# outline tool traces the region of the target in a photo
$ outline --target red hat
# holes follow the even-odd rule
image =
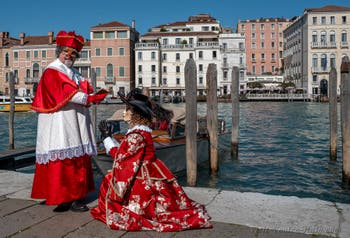
[[[56,39],[56,44],[59,46],[66,46],[74,49],[80,52],[81,50],[84,45],[84,38],[80,35],[76,35],[74,31],[72,32],[61,31],[57,34]]]

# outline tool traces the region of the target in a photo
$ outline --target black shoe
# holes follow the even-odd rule
[[[72,202],[67,202],[65,203],[60,204],[54,209],[52,210],[55,212],[63,212],[68,211],[71,207]]]
[[[76,201],[75,201],[71,204],[70,209],[71,211],[76,212],[84,212],[89,211],[89,208],[83,203],[78,200]]]

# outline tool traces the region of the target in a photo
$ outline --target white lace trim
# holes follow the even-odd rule
[[[143,125],[137,125],[132,128],[128,129],[127,134],[128,134],[133,131],[136,130],[140,130],[145,131],[151,133],[152,131],[152,129],[147,126]]]
[[[82,145],[74,147],[56,150],[52,150],[47,153],[40,154],[36,154],[36,162],[39,164],[46,164],[50,161],[62,160],[67,159],[71,159],[75,157],[79,157],[84,155],[85,154],[92,155],[96,155],[97,153],[97,149],[95,145],[89,144],[84,144],[86,145]]]

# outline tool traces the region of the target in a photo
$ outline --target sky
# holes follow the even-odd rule
[[[0,6],[0,31],[9,32],[10,37],[19,38],[20,33],[24,32],[26,36],[42,36],[47,35],[49,31],[53,31],[55,35],[61,30],[74,31],[88,39],[90,38],[90,28],[102,24],[114,21],[120,22],[131,26],[132,20],[135,20],[135,25],[136,29],[141,35],[147,33],[150,28],[158,25],[170,23],[178,21],[187,21],[188,17],[203,13],[208,14],[215,18],[225,27],[236,29],[239,20],[244,20],[262,18],[290,18],[303,15],[303,11],[307,8],[317,8],[329,5],[333,5],[350,7],[350,0],[233,0],[178,0],[174,1],[164,0],[88,0],[83,1],[79,0],[62,1],[33,0],[31,1],[25,0],[9,1],[3,1]]]

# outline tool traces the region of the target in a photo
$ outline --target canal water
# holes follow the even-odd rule
[[[350,191],[342,186],[341,136],[339,128],[338,149],[338,160],[332,163],[329,158],[329,106],[325,103],[301,102],[240,102],[239,143],[239,160],[232,160],[230,153],[230,134],[220,143],[219,170],[218,176],[210,176],[208,166],[202,166],[198,169],[197,186],[202,187],[207,187],[244,192],[258,192],[268,194],[318,198],[325,200],[337,202],[350,203]],[[15,113],[15,147],[31,146],[35,145],[36,133],[37,114],[33,112]],[[8,113],[0,113],[0,150],[8,149]],[[224,119],[229,130],[231,129],[231,103],[219,103],[219,119]],[[120,105],[98,105],[97,121],[110,116]],[[206,103],[198,103],[198,113],[203,115],[206,111]],[[186,185],[186,173],[177,175],[182,185]],[[184,107],[184,104],[174,104],[178,107]]]

